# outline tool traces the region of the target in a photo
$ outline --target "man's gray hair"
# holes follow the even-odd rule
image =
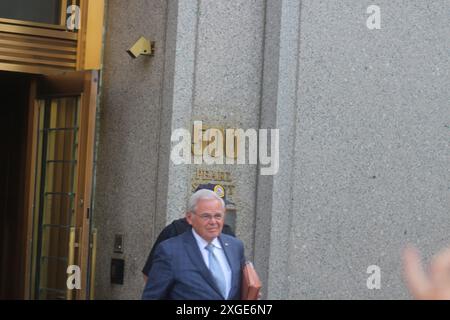
[[[188,207],[188,212],[192,212],[195,213],[196,207],[199,201],[202,200],[211,200],[215,199],[220,201],[223,208],[225,209],[225,204],[222,198],[220,197],[214,192],[208,189],[201,189],[190,196]]]

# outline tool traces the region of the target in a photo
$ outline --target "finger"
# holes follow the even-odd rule
[[[404,272],[407,284],[411,292],[416,299],[426,299],[431,287],[431,283],[423,269],[420,259],[419,255],[416,249],[412,247],[409,247],[404,250],[403,258],[404,264]]]
[[[450,287],[450,248],[441,252],[433,258],[430,267],[431,279],[435,286],[440,287]]]

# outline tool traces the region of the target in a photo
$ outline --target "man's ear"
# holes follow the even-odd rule
[[[187,212],[185,216],[186,216],[186,219],[189,224],[192,225],[192,217],[193,213],[191,212]]]

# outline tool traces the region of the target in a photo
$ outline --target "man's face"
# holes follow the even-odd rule
[[[208,242],[210,242],[215,238],[219,236],[222,231],[223,226],[225,217],[225,210],[222,206],[221,201],[216,199],[206,199],[197,201],[196,213],[190,212],[187,213],[187,220],[192,226],[197,233],[199,235]]]

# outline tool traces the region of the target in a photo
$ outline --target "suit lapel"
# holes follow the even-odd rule
[[[199,269],[201,274],[205,279],[210,286],[221,296],[222,296],[210,271],[205,264],[204,260],[197,243],[193,235],[191,230],[185,232],[185,239],[184,243],[187,248],[186,252],[187,252],[194,266]]]

